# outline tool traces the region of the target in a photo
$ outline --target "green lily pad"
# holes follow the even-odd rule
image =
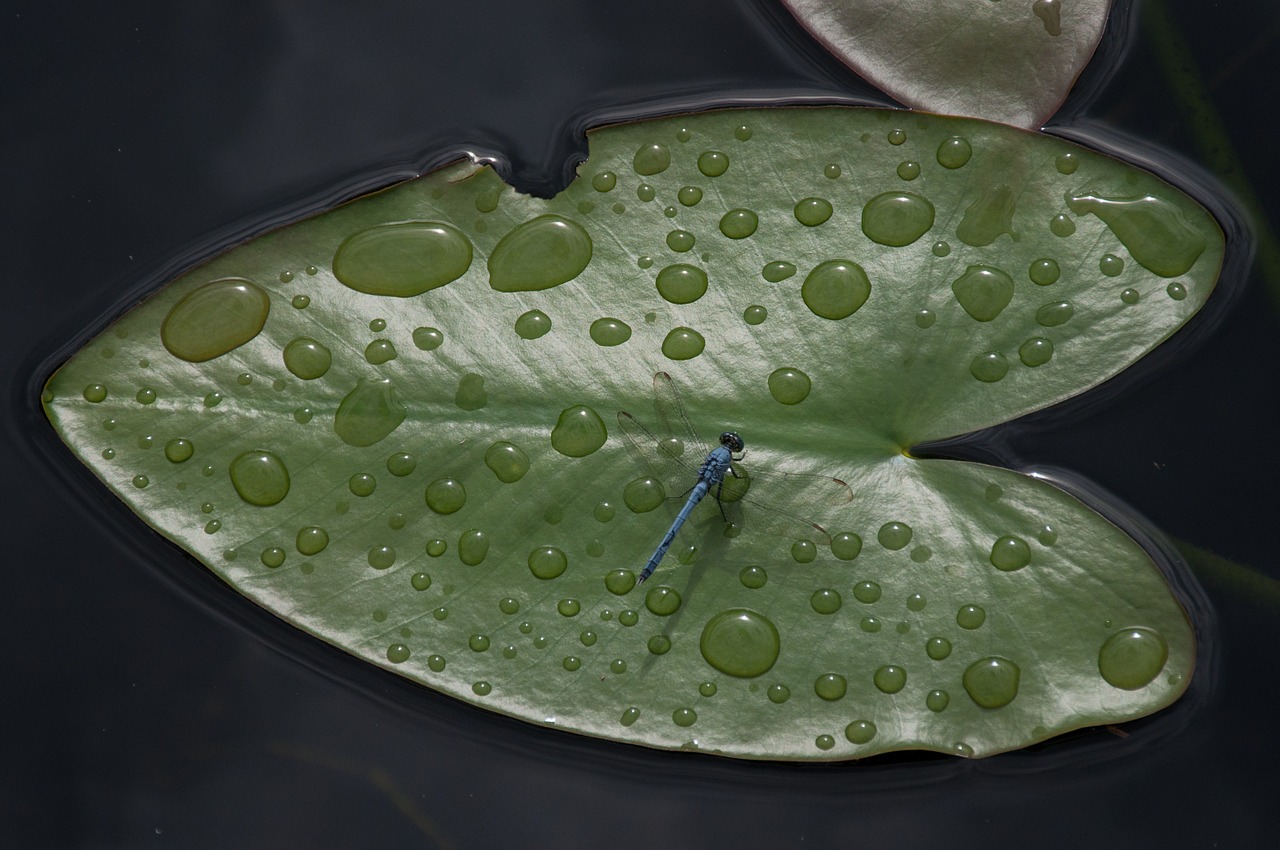
[[[931,111],[982,118],[1036,129],[1055,113],[1098,45],[1111,7],[1109,0],[1026,0],[1022,2],[921,0],[886,3],[875,0],[781,0],[827,49],[865,78],[907,105]]]
[[[1081,727],[1147,715],[1177,699],[1193,674],[1195,643],[1188,619],[1148,554],[1109,522],[1045,481],[981,464],[911,457],[910,446],[983,428],[1063,400],[1116,374],[1177,330],[1210,295],[1222,260],[1223,236],[1205,210],[1154,176],[1064,141],[982,122],[847,107],[721,111],[595,130],[578,180],[550,201],[518,195],[488,167],[465,161],[258,238],[184,274],[91,341],[49,380],[44,407],[68,446],[134,511],[249,598],[345,651],[462,700],[539,724],[637,744],[773,759],[847,759],[906,747],[985,756]],[[616,426],[619,410],[656,426],[653,379],[669,372],[703,433],[734,427],[748,443],[742,470],[773,468],[848,481],[855,498],[805,515],[830,537],[778,536],[749,512],[728,529],[711,499],[701,504],[648,584],[635,579],[675,514],[680,493],[661,493]],[[769,477],[761,474],[747,492],[768,506]]]

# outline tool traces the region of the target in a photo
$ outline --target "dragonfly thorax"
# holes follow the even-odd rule
[[[729,449],[732,453],[736,454],[742,452],[745,445],[743,440],[739,434],[735,432],[725,432],[720,435],[719,441],[721,445]]]

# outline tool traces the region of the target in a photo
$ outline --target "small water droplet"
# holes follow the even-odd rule
[[[642,146],[637,150],[633,158],[633,168],[636,173],[642,176],[649,176],[663,172],[670,166],[671,158],[669,148],[659,143],[651,143]]]
[[[767,573],[762,567],[756,566],[747,566],[742,569],[739,574],[739,580],[742,585],[750,589],[758,589],[763,587],[767,581]]]
[[[864,205],[861,225],[863,233],[874,242],[891,247],[901,247],[914,243],[933,226],[935,213],[933,205],[926,199],[918,195],[906,192],[886,192],[872,198]]]
[[[445,658],[437,654],[433,654],[428,657],[427,662],[428,668],[434,672],[441,672],[445,669],[446,663]]]
[[[931,249],[932,254],[937,257],[944,257],[949,255],[951,251],[951,247],[947,241],[939,241],[934,243]]]
[[[83,391],[83,396],[85,400],[91,403],[100,403],[108,398],[108,390],[106,386],[101,384],[90,384],[85,387]]]
[[[678,201],[683,205],[689,207],[697,205],[703,199],[703,190],[694,186],[685,186],[680,189],[677,194]]]
[[[882,525],[877,534],[877,539],[881,546],[892,551],[896,551],[905,547],[912,540],[913,532],[909,525],[900,522],[892,521]]]
[[[1058,237],[1065,238],[1074,234],[1076,230],[1075,222],[1068,216],[1064,214],[1058,214],[1051,219],[1049,227],[1051,232]]]
[[[617,183],[617,177],[615,173],[611,171],[604,171],[596,174],[592,179],[592,186],[597,192],[604,193],[612,191],[615,187]]]
[[[832,204],[823,198],[809,197],[803,199],[796,204],[794,210],[794,215],[797,221],[808,227],[818,227],[830,219],[834,212]]]
[[[1015,536],[1007,535],[1001,537],[993,544],[989,558],[990,563],[998,569],[1005,572],[1016,571],[1025,567],[1030,563],[1031,558],[1030,547],[1024,540]]]
[[[826,701],[835,701],[843,698],[847,691],[847,680],[841,675],[833,673],[828,673],[820,676],[815,680],[814,689],[817,696]]]
[[[164,452],[166,459],[173,463],[182,463],[188,460],[193,456],[195,449],[193,444],[188,440],[181,438],[176,438],[167,442],[164,448]]]
[[[709,177],[718,177],[724,174],[728,169],[730,164],[729,157],[725,153],[712,150],[700,154],[697,160],[697,167],[702,174]]]
[[[959,626],[967,630],[974,630],[980,628],[986,620],[986,613],[984,609],[976,605],[971,605],[962,606],[957,612],[956,621]]]
[[[873,722],[866,720],[856,720],[847,725],[845,729],[845,736],[848,741],[855,744],[864,744],[869,742],[874,738],[877,733],[877,728]]]
[[[581,666],[581,659],[575,656],[566,656],[562,662],[563,669],[570,672],[577,671]]]
[[[782,261],[773,261],[766,264],[762,270],[762,276],[766,281],[775,283],[786,279],[792,276],[796,273],[796,266],[788,262]]]
[[[823,173],[826,178],[834,180],[839,178],[841,174],[841,168],[838,164],[830,163],[824,167]]]
[[[906,142],[907,136],[906,132],[898,127],[888,132],[887,139],[891,145],[898,146]]]
[[[392,547],[383,545],[371,547],[367,554],[367,562],[373,568],[379,570],[384,570],[390,568],[394,563],[396,559],[396,555],[395,551]]]
[[[577,616],[581,610],[581,605],[578,600],[566,598],[559,601],[557,605],[557,610],[560,615],[569,618]]]
[[[666,498],[665,490],[659,480],[648,477],[641,477],[629,482],[624,489],[623,499],[628,508],[634,513],[645,513],[653,510],[662,505]]]
[[[897,166],[896,171],[897,176],[904,181],[913,181],[919,177],[921,173],[921,165],[917,162],[908,160],[902,162]]]
[[[1000,352],[986,352],[975,357],[970,363],[970,371],[974,378],[985,383],[992,383],[1000,381],[1007,375],[1009,368],[1008,360]]]
[[[812,382],[808,375],[798,369],[788,368],[779,368],[770,374],[767,381],[768,388],[771,395],[775,400],[784,405],[793,405],[798,404],[806,399],[810,393],[812,386]]]
[[[695,724],[697,720],[697,713],[691,708],[686,707],[675,710],[672,715],[673,722],[679,727],[686,728]]]
[[[637,188],[637,198],[643,202],[651,202],[656,196],[656,189],[652,186],[645,183],[640,183]]]
[[[492,691],[492,686],[489,682],[483,681],[478,681],[473,684],[472,689],[473,693],[479,696],[488,696]]]
[[[897,665],[885,665],[878,668],[873,675],[873,682],[876,688],[885,694],[895,694],[902,690],[907,680],[907,673],[905,669]]]
[[[831,547],[833,555],[838,559],[847,561],[855,559],[861,553],[863,542],[859,535],[850,532],[838,533],[833,537]]]
[[[930,659],[937,661],[944,660],[950,656],[952,649],[950,641],[945,638],[936,636],[929,639],[926,643],[926,652]]]
[[[1123,273],[1125,263],[1123,259],[1113,254],[1106,254],[1099,260],[1099,268],[1102,274],[1109,277],[1116,277]]]
[[[755,233],[758,227],[759,221],[757,214],[751,210],[740,208],[729,210],[720,220],[719,227],[722,234],[731,239],[743,239],[749,237]]]
[[[365,359],[372,365],[381,365],[397,358],[397,353],[392,342],[385,339],[376,339],[369,343],[364,352]]]
[[[426,553],[432,557],[438,557],[444,554],[447,550],[447,541],[440,538],[434,538],[427,543],[425,547]]]
[[[687,252],[694,247],[696,240],[693,234],[685,230],[677,229],[668,233],[665,241],[668,247],[673,251],[679,253]]]
[[[735,137],[740,141],[746,141],[751,139],[753,134],[751,128],[746,125],[740,125],[735,128],[734,133]]]
[[[425,490],[425,500],[428,507],[434,512],[441,515],[449,515],[461,509],[466,504],[466,493],[462,483],[453,478],[441,478],[430,483]]]
[[[459,559],[468,566],[475,566],[483,562],[489,550],[490,542],[484,532],[478,529],[470,529],[462,534],[459,539],[458,548]]]
[[[230,480],[240,498],[250,504],[263,507],[278,504],[289,493],[290,477],[283,460],[272,452],[257,450],[242,453],[233,460],[229,467]]]
[[[616,569],[609,572],[605,577],[605,586],[609,592],[619,596],[625,595],[636,586],[637,581],[636,574],[626,569]]]
[[[1052,546],[1057,542],[1058,536],[1057,531],[1051,525],[1045,524],[1040,530],[1037,535],[1038,541],[1045,546]]]
[[[907,598],[906,605],[909,610],[913,612],[921,612],[926,606],[927,602],[923,595],[917,593],[911,595]]]
[[[389,456],[386,465],[389,472],[396,477],[405,477],[411,474],[416,468],[416,459],[407,453],[403,452],[398,452]]]
[[[1125,304],[1130,305],[1137,304],[1140,299],[1140,294],[1138,290],[1133,288],[1127,288],[1121,292],[1121,299]]]
[[[309,556],[317,554],[325,549],[330,541],[325,529],[315,526],[308,526],[300,529],[296,535],[295,544],[298,551],[305,556]]]
[[[842,605],[841,595],[836,590],[829,588],[823,588],[814,592],[810,600],[811,606],[815,612],[825,615],[832,614],[839,610]]]
[[[410,579],[411,586],[417,591],[424,591],[430,588],[432,580],[429,574],[425,572],[415,572]]]
[[[754,326],[762,324],[767,319],[768,311],[764,306],[758,305],[751,305],[744,310],[743,317],[745,323]]]
[[[652,613],[658,616],[669,616],[678,610],[682,601],[679,593],[672,588],[665,586],[655,586],[646,595],[645,604],[647,609]]]
[[[279,547],[270,547],[263,550],[260,556],[261,562],[267,567],[273,569],[280,567],[286,561],[286,554],[285,550]]]
[[[672,360],[680,361],[692,359],[700,355],[705,349],[705,340],[701,334],[691,328],[683,327],[677,327],[668,333],[663,342],[661,348],[663,355]]]
[[[777,704],[782,704],[788,701],[790,697],[790,690],[787,686],[779,684],[774,684],[767,689],[766,695],[770,702]]]
[[[1026,365],[1030,367],[1037,367],[1049,362],[1053,355],[1054,349],[1051,341],[1041,337],[1035,337],[1025,341],[1019,348],[1019,358]]]
[[[968,141],[957,136],[953,136],[943,141],[939,146],[936,153],[937,162],[945,168],[954,169],[962,167],[968,163],[972,154],[972,148]]]
[[[934,712],[939,713],[945,710],[949,704],[950,697],[946,691],[936,689],[930,691],[926,697],[926,705],[929,710]]]
[[[589,332],[592,340],[602,347],[609,347],[620,345],[628,341],[632,334],[631,328],[620,320],[612,318],[603,318],[595,320],[591,325]]]
[[[865,580],[856,584],[853,590],[854,595],[857,600],[865,604],[871,604],[879,600],[882,594],[882,589],[877,583],[869,580]]]
[[[499,609],[502,613],[510,616],[518,613],[521,604],[515,599],[511,597],[505,597],[498,602]]]
[[[140,404],[149,405],[155,402],[157,398],[157,394],[154,389],[144,387],[137,392],[134,399]]]

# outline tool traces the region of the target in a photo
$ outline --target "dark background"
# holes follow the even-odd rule
[[[1280,754],[1280,601],[1276,514],[1280,266],[1264,224],[1240,224],[1253,204],[1280,222],[1280,135],[1270,99],[1280,76],[1280,16],[1271,0],[1223,3],[1152,0],[1119,12],[1097,58],[1049,131],[1083,138],[1154,167],[1207,203],[1227,224],[1231,253],[1219,294],[1189,328],[1125,376],[1082,399],[987,436],[980,449],[1019,467],[1056,467],[1114,510],[1124,503],[1169,536],[1202,584],[1203,662],[1190,696],[1157,717],[982,761],[908,755],[826,766],[752,764],[596,742],[489,715],[360,664],[255,608],[141,524],[69,455],[38,410],[39,385],[91,333],[185,266],[248,235],[470,150],[496,155],[518,188],[553,193],[584,151],[583,127],[608,120],[756,98],[889,101],[821,51],[793,21],[763,0],[391,2],[229,0],[218,4],[0,2],[0,255],[3,503],[0,572],[0,845],[7,847],[786,847],[790,846],[1224,848],[1273,847],[1279,824],[1273,774]]]

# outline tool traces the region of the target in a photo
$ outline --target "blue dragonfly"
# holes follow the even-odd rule
[[[852,501],[852,488],[837,478],[805,474],[751,471],[739,466],[745,455],[745,442],[735,430],[721,433],[718,446],[709,452],[687,415],[671,375],[658,371],[653,380],[658,417],[662,422],[662,436],[658,436],[628,412],[618,412],[618,424],[631,446],[652,466],[668,492],[678,492],[692,480],[692,487],[684,491],[685,502],[639,576],[638,583],[642,583],[652,575],[695,508],[709,493],[716,499],[722,518],[730,528],[739,528],[736,516],[743,503],[751,507],[751,526],[829,546],[831,538],[824,528],[791,510],[805,513]],[[758,486],[760,498],[747,497],[747,491]]]

